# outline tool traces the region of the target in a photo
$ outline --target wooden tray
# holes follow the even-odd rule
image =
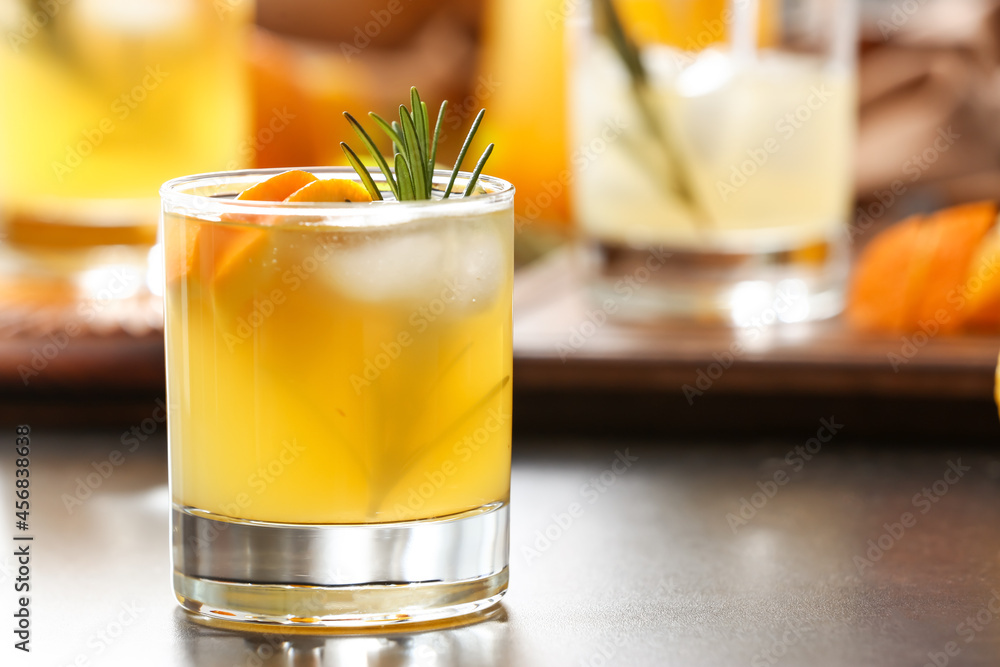
[[[598,326],[601,316],[587,317],[599,308],[589,300],[580,265],[569,251],[562,250],[519,272],[515,286],[514,307],[514,351],[517,387],[555,389],[640,389],[670,391],[700,397],[696,392],[775,393],[893,397],[964,398],[983,399],[992,397],[1000,336],[882,336],[862,334],[849,329],[842,318],[795,325],[782,324],[757,330],[752,337],[730,328],[661,323],[636,326],[610,320]],[[745,349],[732,347],[739,341],[746,342]]]

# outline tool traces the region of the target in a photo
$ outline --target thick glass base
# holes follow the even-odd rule
[[[673,318],[723,323],[741,327],[778,322],[801,322],[831,317],[843,310],[849,266],[846,239],[841,243],[840,239],[820,242],[791,250],[745,253],[680,250],[667,247],[645,248],[595,241],[591,243],[588,254],[591,293],[596,305],[608,308],[613,299],[615,315],[623,319],[641,320]]]
[[[286,625],[352,627],[431,622],[481,611],[497,603],[506,590],[508,578],[508,504],[497,503],[456,515],[412,522],[343,525],[283,524],[236,520],[175,504],[172,515],[174,587],[177,598],[185,609],[219,619]]]

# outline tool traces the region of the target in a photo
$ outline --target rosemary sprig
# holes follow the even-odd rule
[[[368,114],[392,143],[394,156],[392,167],[380,153],[371,137],[354,117],[344,111],[345,117],[383,174],[392,193],[398,201],[427,200],[432,198],[435,162],[447,101],[442,102],[432,134],[427,104],[422,101],[416,88],[411,86],[409,110],[404,104],[399,106],[399,121],[389,122],[373,112]],[[449,198],[465,156],[486,110],[481,110],[472,124],[452,171],[442,198]],[[355,153],[345,142],[341,146],[348,160],[374,199],[382,200],[382,196],[368,171]],[[466,197],[473,195],[485,164],[495,145],[489,144],[478,161],[464,191]]]
[[[657,144],[673,176],[667,184],[676,197],[688,208],[696,222],[705,223],[709,222],[707,212],[698,199],[682,159],[674,148],[674,144],[668,128],[661,122],[662,114],[658,113],[649,90],[648,74],[640,56],[638,47],[626,31],[612,0],[595,0],[597,25],[619,56],[629,75],[633,97],[639,112]]]

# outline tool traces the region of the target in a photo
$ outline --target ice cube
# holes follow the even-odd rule
[[[440,239],[427,231],[402,235],[388,232],[371,234],[369,238],[336,248],[326,263],[325,274],[338,290],[352,298],[363,301],[383,301],[387,300],[412,301],[432,295],[439,281],[444,252]]]
[[[324,276],[337,290],[353,299],[369,302],[394,301],[417,307],[441,300],[466,312],[471,307],[490,304],[504,279],[504,251],[500,237],[490,225],[479,225],[470,221],[456,221],[434,231],[418,231],[406,233],[395,231],[370,234],[366,239],[338,247],[325,263]]]

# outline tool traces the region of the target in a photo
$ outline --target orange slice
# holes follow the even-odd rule
[[[210,270],[215,281],[221,280],[236,264],[238,259],[244,256],[255,248],[267,242],[267,235],[264,230],[247,227],[230,227],[218,225],[210,225],[212,255],[215,259],[214,266]],[[235,199],[245,201],[278,202],[304,187],[319,180],[313,174],[300,170],[289,170],[275,175],[242,191]],[[226,214],[221,217],[225,221],[239,221],[253,223],[262,226],[273,224],[274,218],[269,216],[230,214]]]
[[[299,170],[290,170],[278,174],[247,189],[240,193],[235,199],[249,201],[261,201],[270,202],[281,201],[296,191],[309,184],[318,180],[315,176],[307,172]]]
[[[176,250],[166,258],[165,269],[167,283],[171,282],[200,269],[200,275],[217,279],[231,269],[235,260],[253,246],[264,241],[265,234],[262,230],[201,223],[189,219],[185,225],[173,225],[175,237],[166,245]],[[281,201],[298,190],[319,179],[309,173],[298,169],[280,173],[241,192],[235,199],[247,201]],[[251,221],[256,217],[259,224],[269,224],[260,216],[245,216],[226,214],[221,218],[225,221]]]
[[[287,202],[352,202],[356,203],[371,202],[372,198],[366,189],[360,184],[352,180],[344,179],[328,179],[324,180],[316,180],[305,185],[289,195],[283,200]]]

